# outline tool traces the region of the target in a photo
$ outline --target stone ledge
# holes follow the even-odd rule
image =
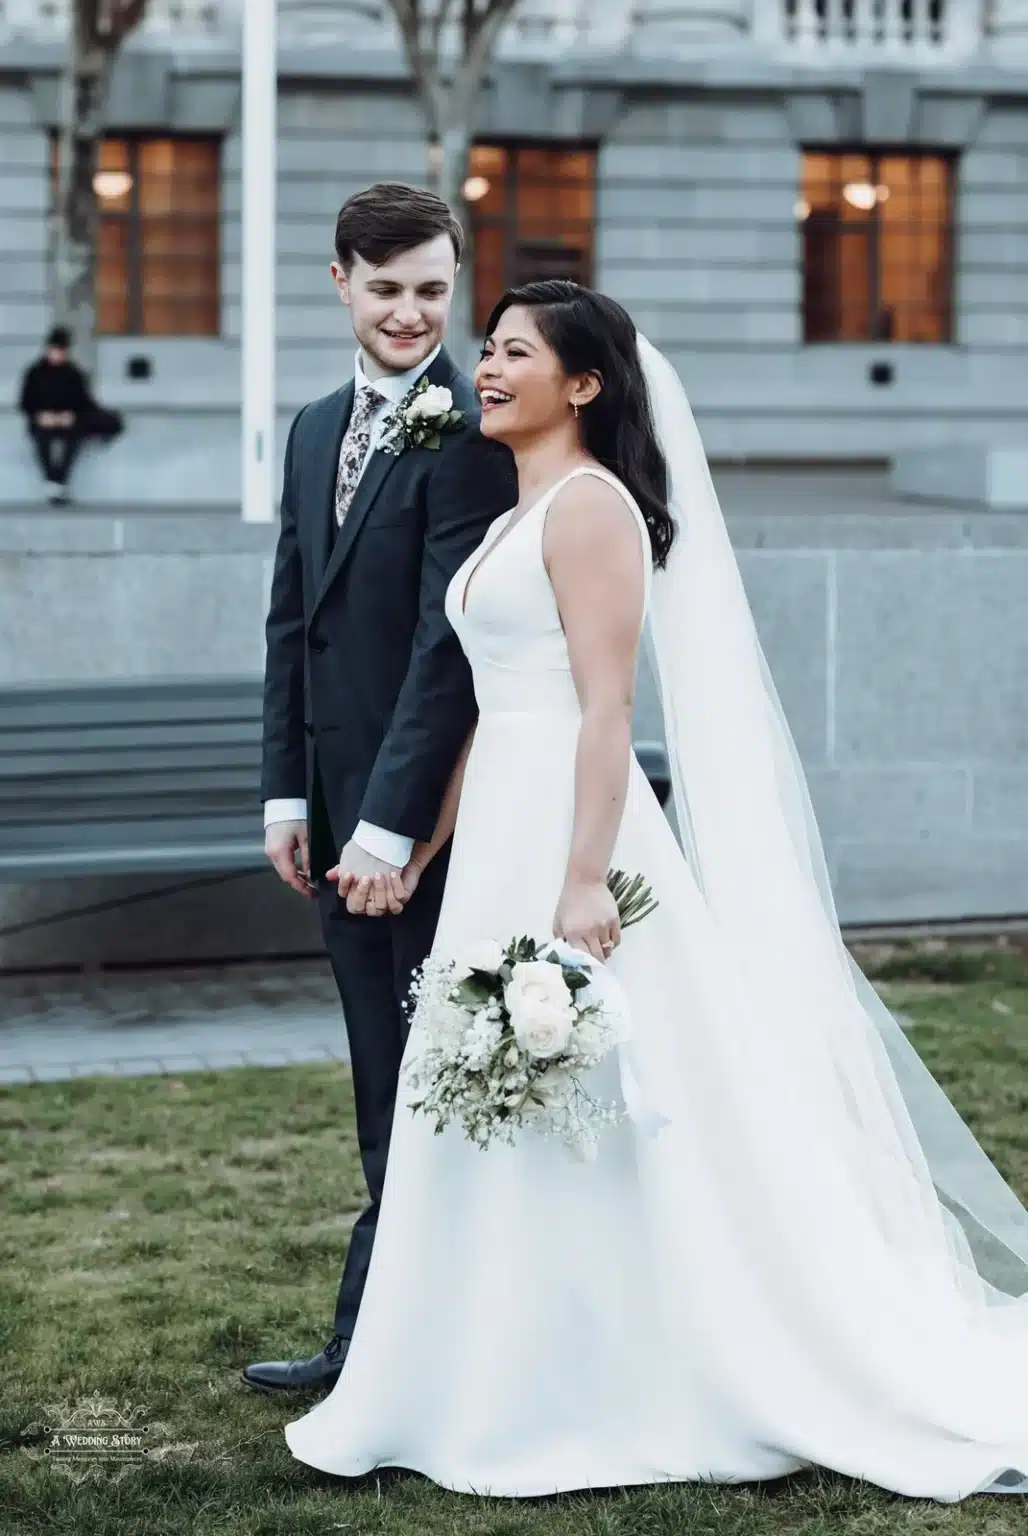
[[[740,467],[715,461],[714,476],[735,550],[769,558],[780,552],[894,551],[911,553],[1023,550],[1028,546],[1028,518],[1022,512],[995,510],[980,506],[959,510],[940,496],[909,500],[896,493],[884,471],[853,468]],[[183,499],[157,504],[138,497],[121,500],[101,493],[95,476],[75,482],[75,502],[59,509],[47,505],[36,482],[16,500],[0,503],[0,554],[12,556],[249,553],[271,553],[278,533],[278,519],[267,525],[243,524],[238,499],[192,501]],[[96,471],[102,469],[102,449],[97,456]]]
[[[892,488],[898,495],[918,500],[975,505],[985,510],[1028,512],[1028,448],[1013,445],[993,446],[958,445],[951,447],[911,450],[897,454],[893,462],[890,480]]]

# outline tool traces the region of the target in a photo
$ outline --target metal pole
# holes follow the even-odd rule
[[[241,384],[242,414],[242,521],[269,524],[276,514],[275,467],[275,281],[277,68],[276,63],[276,0],[246,0],[243,10],[242,113],[242,255]]]

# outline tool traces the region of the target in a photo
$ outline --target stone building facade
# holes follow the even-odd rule
[[[712,458],[759,628],[812,784],[843,919],[863,923],[1028,914],[1028,513],[900,500],[889,485],[888,462],[911,450],[1023,442],[1028,396],[1028,3],[1011,0],[523,0],[482,97],[473,167],[479,301],[514,276],[569,270],[622,300],[683,374]],[[48,214],[63,4],[5,0],[0,7],[0,528],[0,685],[49,679],[254,672],[261,666],[262,622],[274,530],[239,524],[240,140],[239,4],[153,2],[150,22],[120,61],[112,101],[99,393],[128,416],[125,438],[82,462],[74,512],[44,513],[12,396],[48,320]],[[352,343],[327,283],[334,217],[341,199],[373,178],[423,179],[427,164],[423,123],[384,7],[373,0],[280,1],[277,322],[279,452],[294,411],[348,376]],[[660,729],[645,678],[639,712],[644,735]]]
[[[912,446],[1018,439],[1028,399],[1028,20],[1021,0],[692,0],[524,0],[504,40],[478,115],[480,186],[504,160],[504,187],[492,186],[493,226],[507,219],[516,173],[526,185],[521,230],[483,230],[478,288],[489,294],[514,270],[572,270],[622,300],[683,371],[713,455],[730,459],[880,459]],[[209,230],[198,257],[186,238],[134,278],[148,310],[119,301],[127,270],[115,270],[99,369],[105,395],[130,414],[134,430],[113,453],[85,466],[83,486],[105,500],[233,504],[238,497],[237,424],[240,310],[239,0],[155,0],[150,21],[120,61],[111,112],[112,156],[150,153],[153,185],[136,176],[156,212],[133,227],[125,199],[111,203],[111,242],[161,245],[161,210],[179,207],[184,228]],[[425,178],[425,130],[384,5],[372,0],[280,1],[278,352],[280,421],[346,370],[345,324],[326,305],[333,216],[342,198],[371,178]],[[57,119],[61,0],[6,0],[0,32],[0,204],[8,256],[0,272],[0,449],[11,466],[0,494],[8,502],[28,495],[32,473],[8,402],[15,379],[46,323],[51,137]],[[178,290],[178,304],[160,304],[163,290]]]

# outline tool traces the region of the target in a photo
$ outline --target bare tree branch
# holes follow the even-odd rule
[[[466,0],[468,12],[473,17],[473,25],[465,33],[463,66],[466,71],[473,72],[477,78],[476,89],[481,83],[481,78],[488,64],[493,48],[501,30],[513,13],[518,0],[489,0],[486,9],[478,15],[474,16],[474,0]]]
[[[392,0],[392,6],[401,34],[407,59],[418,87],[430,134],[439,137],[444,104],[442,97],[439,67],[438,48],[432,53],[426,52],[422,39],[422,16],[420,10],[420,0]]]
[[[92,34],[98,41],[103,39],[105,46],[115,47],[138,25],[145,15],[147,0],[89,0],[82,8],[87,17],[92,13]]]
[[[430,11],[427,0],[390,0],[410,69],[414,77],[429,135],[434,142],[433,183],[441,196],[460,212],[464,207],[463,187],[466,180],[473,137],[475,109],[498,35],[514,11],[518,0],[448,0],[437,0]],[[470,340],[472,323],[468,282],[458,287],[452,327],[464,345]],[[459,49],[455,60],[444,55],[447,25],[455,16],[458,21]],[[472,266],[470,219],[465,218],[469,243],[466,264]]]
[[[445,26],[450,14],[452,0],[437,0],[437,6],[430,30],[430,47],[434,58],[438,61],[441,44]]]
[[[73,0],[68,55],[64,78],[54,222],[55,317],[74,326],[88,368],[95,333],[95,271],[97,234],[97,202],[94,183],[104,129],[111,73],[122,42],[144,18],[148,0]]]

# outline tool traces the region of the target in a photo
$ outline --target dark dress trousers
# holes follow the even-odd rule
[[[446,851],[434,859],[402,917],[351,917],[324,878],[361,819],[420,841],[432,837],[447,782],[477,713],[469,666],[443,611],[447,587],[456,570],[477,547],[491,522],[517,502],[517,477],[509,451],[481,436],[473,387],[442,350],[426,373],[431,384],[448,387],[466,420],[443,436],[440,449],[412,448],[395,457],[376,450],[366,466],[340,530],[336,530],[334,498],[340,448],[354,400],[353,383],[303,409],[292,425],[286,450],[281,522],[267,625],[262,799],[307,797],[312,878],[318,881],[323,932],[345,1013],[351,1055],[360,1151],[371,1201],[353,1228],[338,1297],[334,1331],[351,1337],[370,1261],[408,1019],[404,1009],[412,973],[432,947],[446,874]]]

